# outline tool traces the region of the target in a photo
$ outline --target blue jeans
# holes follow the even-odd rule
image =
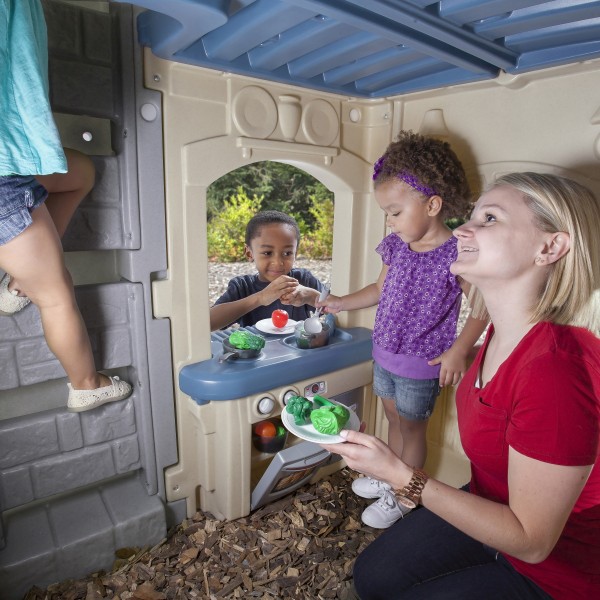
[[[394,400],[399,415],[406,419],[414,421],[423,421],[429,419],[433,411],[436,399],[440,391],[439,378],[423,380],[403,377],[390,372],[374,361],[373,388],[375,394],[381,398]]]
[[[464,534],[425,508],[421,508],[410,513],[386,530],[358,556],[354,568],[354,586],[361,600],[553,600],[550,596],[529,579],[518,573],[506,559],[494,550]]]
[[[0,245],[6,244],[25,230],[32,223],[31,212],[43,203],[48,195],[47,190],[32,176],[10,175],[12,176],[0,176]]]

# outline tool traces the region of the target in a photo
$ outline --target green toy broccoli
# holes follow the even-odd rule
[[[310,414],[313,409],[313,405],[309,400],[304,397],[298,396],[294,396],[289,399],[286,405],[286,411],[293,416],[296,425],[303,425],[308,423]]]
[[[237,330],[230,335],[228,339],[229,344],[234,347],[240,349],[246,349],[261,350],[265,345],[265,339],[261,336],[253,334],[245,330]]]

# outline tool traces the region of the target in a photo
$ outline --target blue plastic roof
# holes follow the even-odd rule
[[[443,0],[436,2],[429,0],[136,0],[135,4],[149,9],[138,17],[139,40],[161,58],[354,97],[381,97],[493,78],[501,71],[516,73],[600,57],[600,0]]]

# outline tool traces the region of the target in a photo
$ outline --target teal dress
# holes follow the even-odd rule
[[[41,175],[67,172],[67,166],[58,131],[54,122],[49,102],[47,32],[43,11],[39,0],[0,0],[0,176],[13,175]]]

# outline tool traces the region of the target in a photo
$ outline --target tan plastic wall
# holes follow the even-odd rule
[[[530,170],[568,174],[600,192],[598,165],[600,154],[600,62],[596,61],[514,77],[505,75],[492,82],[468,85],[384,100],[360,100],[324,94],[161,60],[145,51],[145,85],[163,93],[168,259],[168,278],[153,283],[154,317],[171,319],[174,371],[177,375],[184,365],[210,358],[205,196],[207,187],[220,176],[250,162],[273,160],[291,163],[314,175],[335,193],[335,213],[332,291],[339,296],[375,281],[381,266],[374,249],[386,232],[383,215],[372,198],[371,166],[401,128],[444,137],[455,147],[476,190],[503,171]],[[206,461],[208,455],[231,452],[211,445],[210,424],[216,415],[210,404],[202,407],[175,389],[180,462],[165,473],[168,500],[186,499],[189,515],[213,485],[207,463],[225,471],[230,479],[241,478],[229,459]],[[442,393],[429,426],[429,472],[457,486],[467,481],[469,470],[457,434],[453,389]],[[374,309],[340,315],[340,325],[373,327]],[[376,417],[368,428],[386,437],[385,419],[379,406]]]

